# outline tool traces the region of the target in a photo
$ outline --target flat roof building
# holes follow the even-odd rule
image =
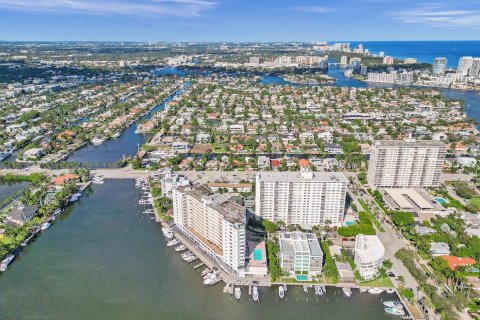
[[[439,141],[417,141],[414,139],[407,139],[405,140],[391,140],[375,141],[372,146],[370,157],[368,173],[368,181],[369,185],[375,188],[426,187],[438,187],[439,185],[447,148],[443,142]]]
[[[287,224],[291,224],[309,226],[325,224],[327,220],[334,225],[341,225],[344,216],[347,184],[348,181],[343,173],[335,172],[315,172],[306,171],[302,172],[261,172],[256,175],[256,201],[255,214],[257,218],[266,219],[273,221],[282,221]]]
[[[246,213],[244,208],[230,201],[225,197],[219,194],[216,194],[208,188],[201,186],[183,186],[172,190],[174,220],[176,227],[193,241],[204,251],[212,257],[219,261],[223,268],[225,263],[229,268],[224,268],[227,272],[233,270],[238,273],[244,272],[245,262],[246,234]]]

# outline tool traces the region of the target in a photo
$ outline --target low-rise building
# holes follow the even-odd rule
[[[301,275],[314,276],[322,273],[323,253],[318,240],[314,233],[290,232],[279,232],[280,254],[280,267],[291,276]]]
[[[179,174],[167,173],[161,180],[161,184],[162,196],[170,198],[172,197],[172,190],[175,188],[190,185],[190,181],[185,177]]]
[[[376,276],[383,263],[385,253],[385,249],[383,245],[377,236],[361,235],[357,235],[355,245],[355,256],[354,261],[357,268],[360,274],[363,278],[367,280],[372,279]]]

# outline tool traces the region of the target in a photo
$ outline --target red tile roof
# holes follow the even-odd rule
[[[446,260],[451,270],[454,270],[458,268],[456,267],[473,265],[475,264],[475,260],[473,258],[467,257],[446,256],[441,256],[442,258]]]

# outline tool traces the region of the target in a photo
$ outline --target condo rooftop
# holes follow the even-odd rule
[[[245,220],[245,209],[241,206],[233,202],[228,200],[227,198],[220,194],[215,193],[207,187],[201,186],[184,186],[178,188],[180,192],[188,195],[203,203],[223,215],[224,219],[230,223],[243,223]]]
[[[287,182],[314,181],[321,182],[346,182],[348,181],[344,174],[339,172],[314,172],[310,171],[302,172],[292,172],[287,171],[283,172],[263,172],[256,174],[259,179],[270,181]]]
[[[409,139],[406,139],[402,140],[378,140],[373,143],[378,146],[407,147],[446,147],[445,143],[441,142],[442,141],[430,140],[423,140]]]
[[[317,238],[313,233],[291,232],[280,232],[280,245],[282,254],[290,256],[301,255],[319,256],[323,256],[323,252],[321,248]]]

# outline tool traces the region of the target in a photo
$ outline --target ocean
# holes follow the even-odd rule
[[[386,55],[401,59],[410,57],[415,58],[420,62],[429,63],[433,63],[435,57],[446,57],[448,60],[448,67],[457,67],[459,59],[464,56],[480,57],[480,40],[478,41],[367,41],[363,42],[355,41],[350,41],[351,47],[356,47],[359,43],[363,44],[364,48],[368,49],[373,53],[377,54],[382,51],[385,52]],[[348,41],[340,41],[343,42],[350,42]]]

